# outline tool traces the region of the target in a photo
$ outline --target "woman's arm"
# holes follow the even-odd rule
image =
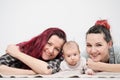
[[[3,74],[8,74],[13,75],[11,74],[20,75],[25,75],[32,74],[36,74],[34,71],[30,70],[21,69],[9,67],[5,65],[0,65],[0,73]]]
[[[100,71],[111,72],[120,72],[120,64],[112,64],[100,62],[95,62],[90,59],[88,59],[87,63],[88,67],[96,71]]]
[[[48,68],[48,63],[47,63],[43,61],[30,56],[26,54],[19,51],[19,47],[15,45],[9,45],[7,48],[7,53],[14,57],[18,59],[27,65],[35,72],[41,74],[51,74],[52,73],[52,69],[50,68]]]

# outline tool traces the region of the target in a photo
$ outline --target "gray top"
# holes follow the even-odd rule
[[[110,49],[110,56],[109,63],[114,64],[120,64],[120,47],[116,46],[114,46],[114,47]]]

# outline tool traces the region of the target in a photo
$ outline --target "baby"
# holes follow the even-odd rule
[[[94,74],[94,71],[91,69],[87,68],[86,63],[86,59],[84,57],[80,56],[80,52],[78,44],[74,41],[69,41],[65,43],[63,47],[63,54],[64,60],[61,62],[60,67],[62,71],[69,70],[80,70],[81,73],[84,73],[90,75]]]

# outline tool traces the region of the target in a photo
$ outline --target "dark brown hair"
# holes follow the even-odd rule
[[[112,41],[112,38],[110,32],[110,26],[107,21],[108,20],[99,20],[97,21],[96,21],[95,25],[90,28],[89,29],[86,34],[86,35],[89,34],[93,33],[97,34],[102,33],[104,34],[104,38],[107,43],[110,41]]]

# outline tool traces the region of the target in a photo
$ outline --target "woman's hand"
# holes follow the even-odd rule
[[[6,51],[6,53],[14,57],[16,57],[20,51],[19,48],[19,46],[14,45],[16,44],[10,44],[12,45],[8,45]]]
[[[87,66],[91,69],[95,71],[100,71],[101,70],[100,67],[100,62],[94,62],[92,59],[88,58],[87,62]]]

